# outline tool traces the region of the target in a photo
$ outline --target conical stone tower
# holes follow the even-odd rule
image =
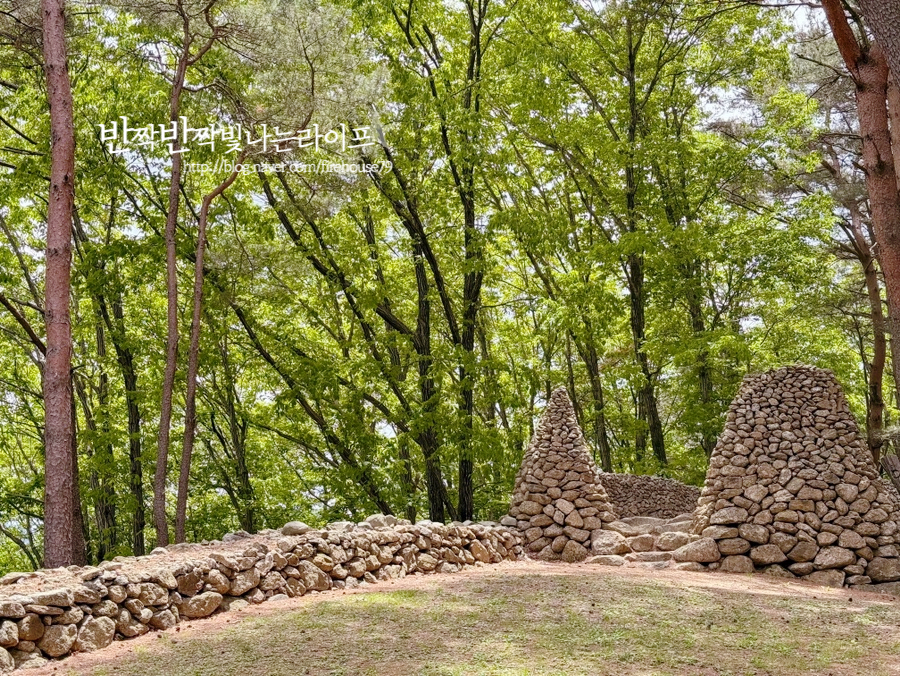
[[[748,572],[763,568],[769,572],[836,586],[887,582],[900,579],[899,516],[896,496],[881,480],[833,372],[806,366],[790,366],[746,378],[727,415],[726,426],[714,450],[693,525],[694,532],[714,540],[722,559],[710,566],[726,572]]]
[[[550,560],[580,561],[587,557],[591,546],[592,533],[618,518],[600,481],[598,470],[589,453],[565,388],[554,391],[533,435],[516,478],[509,514],[503,523],[514,524],[524,533],[527,552],[538,558]]]

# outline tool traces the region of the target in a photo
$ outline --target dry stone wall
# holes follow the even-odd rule
[[[468,566],[490,564],[522,557],[520,533],[493,523],[444,525],[425,521],[414,525],[390,516],[374,515],[361,524],[338,522],[321,531],[294,521],[279,531],[267,531],[257,535],[231,534],[220,542],[171,546],[144,557],[124,557],[92,567],[45,570],[34,573],[12,573],[0,578],[0,673],[43,665],[48,659],[105,648],[115,639],[126,639],[155,630],[165,630],[186,619],[198,618],[275,598],[294,597],[313,592],[354,587],[412,574],[451,573]]]
[[[711,571],[748,572],[759,570],[835,586],[900,581],[900,553],[898,549],[898,504],[894,493],[883,484],[832,372],[805,366],[793,366],[746,378],[727,415],[726,425],[713,453],[692,530],[703,537],[690,545],[694,560],[709,564]]]
[[[620,518],[642,516],[669,519],[694,510],[700,495],[700,489],[671,479],[652,476],[600,472],[600,480],[607,493],[614,508]]]
[[[617,516],[600,479],[599,472],[589,453],[566,390],[562,387],[553,392],[527,449],[515,483],[509,514],[500,523],[522,530],[526,551],[536,558],[572,562],[584,560],[589,554],[593,533],[600,531],[604,525],[616,520]]]

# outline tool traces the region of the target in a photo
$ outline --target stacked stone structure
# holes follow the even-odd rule
[[[712,569],[731,572],[749,572],[760,570],[835,586],[900,581],[900,553],[898,549],[900,515],[895,494],[883,484],[836,379],[830,371],[806,366],[794,366],[746,377],[729,410],[724,430],[714,450],[692,530],[704,536],[690,547],[711,550],[702,560]]]
[[[278,530],[251,536],[245,533],[229,534],[220,542],[174,545],[142,557],[120,557],[93,567],[72,567],[26,573],[11,573],[0,578],[0,675],[17,668],[29,669],[45,665],[48,659],[105,648],[115,639],[127,639],[155,630],[166,630],[182,622],[257,603],[335,589],[343,589],[414,574],[451,573],[473,565],[493,564],[522,557],[520,533],[491,523],[446,525],[424,521],[414,525],[391,516],[375,515],[361,523],[337,522],[320,531],[295,521]]]
[[[515,483],[509,514],[501,524],[518,527],[523,533],[526,551],[537,558],[548,560],[581,561],[589,555],[593,533],[601,530],[604,525],[616,520],[617,516],[600,479],[599,472],[589,453],[566,390],[562,387],[553,392],[527,449]]]
[[[668,519],[691,512],[695,509],[700,495],[700,488],[687,485],[675,480],[661,477],[600,472],[600,480],[608,495],[616,513],[622,518],[640,516]]]

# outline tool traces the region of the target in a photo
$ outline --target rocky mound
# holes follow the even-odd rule
[[[710,548],[713,541],[722,559],[708,558],[710,569],[745,573],[758,569],[832,585],[855,585],[900,580],[900,559],[898,555],[898,504],[892,492],[882,483],[836,379],[830,371],[806,366],[792,366],[745,378],[740,391],[729,409],[726,425],[713,453],[692,530],[705,536],[694,545]]]
[[[700,488],[687,485],[675,480],[661,477],[600,472],[600,480],[607,493],[616,512],[621,518],[626,517],[643,516],[669,519],[681,514],[691,512],[695,509],[700,495]]]
[[[580,561],[588,556],[593,532],[599,531],[605,524],[615,521],[617,517],[599,477],[599,472],[588,451],[571,403],[565,389],[561,388],[554,391],[533,435],[516,478],[509,514],[501,523],[505,525],[516,526],[523,532],[526,551],[539,558],[549,560]]]

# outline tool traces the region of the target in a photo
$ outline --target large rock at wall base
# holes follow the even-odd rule
[[[43,636],[37,644],[43,653],[51,657],[59,657],[69,653],[76,640],[78,633],[76,625],[52,625],[46,629]]]
[[[170,628],[178,623],[178,619],[170,609],[166,609],[155,612],[149,622],[149,625],[155,629],[160,630],[165,630]]]
[[[230,585],[229,595],[236,596],[240,596],[246,593],[258,585],[260,581],[260,576],[259,571],[254,567],[249,569],[236,573]]]
[[[694,572],[706,572],[707,568],[703,564],[696,562],[684,562],[675,564],[675,569],[683,571]]]
[[[813,542],[803,541],[799,541],[787,554],[788,558],[797,563],[809,562],[814,560],[819,551],[819,546]]]
[[[116,627],[115,622],[111,619],[107,617],[89,617],[82,625],[78,631],[77,639],[74,644],[74,650],[81,652],[90,652],[104,648],[111,644],[114,638]]]
[[[842,571],[832,569],[816,571],[807,575],[801,579],[821,586],[838,587],[842,587],[845,579],[845,575]]]
[[[43,657],[39,651],[31,652],[26,652],[15,649],[9,651],[10,656],[13,658],[16,669],[30,669],[42,667],[49,661]]]
[[[741,555],[732,555],[727,557],[722,560],[718,569],[719,572],[741,574],[754,573],[754,566],[753,562],[749,557]]]
[[[15,662],[13,658],[9,652],[4,648],[0,648],[0,673],[3,673],[11,671],[16,667]]]
[[[300,579],[307,590],[325,591],[331,588],[332,584],[331,577],[322,571],[309,561],[305,560],[298,563],[297,568],[301,575]]]
[[[787,560],[787,558],[782,550],[776,544],[765,544],[753,548],[750,553],[750,557],[756,565],[762,566],[767,565],[780,563]]]
[[[418,555],[417,564],[418,569],[424,572],[429,572],[434,570],[438,564],[438,560],[429,554],[423,552]]]
[[[477,560],[486,563],[490,563],[491,557],[486,547],[478,540],[474,540],[469,547],[469,550],[475,558]]]
[[[305,585],[298,579],[294,578],[289,578],[286,583],[285,587],[287,595],[290,597],[298,597],[303,595],[306,591]]]
[[[609,530],[601,530],[592,532],[591,552],[596,555],[619,555],[629,553],[632,549],[627,543],[625,537],[618,532]]]
[[[816,568],[821,570],[825,569],[842,568],[846,566],[853,565],[856,561],[856,557],[853,551],[839,547],[823,547],[816,556],[813,562]]]
[[[178,609],[181,616],[192,618],[199,618],[206,617],[213,613],[221,604],[224,597],[216,592],[205,592],[190,598],[185,599]]]
[[[597,565],[616,566],[621,566],[625,564],[626,560],[624,557],[615,555],[598,555],[596,556],[592,556],[585,560],[585,563]]]
[[[561,558],[564,562],[571,563],[581,562],[587,558],[589,554],[588,550],[581,544],[571,539],[565,546],[561,554]]]
[[[131,613],[126,609],[122,608],[119,613],[116,620],[116,630],[125,637],[129,638],[141,635],[149,631],[149,628],[138,620],[132,617]]]
[[[866,575],[870,577],[873,582],[892,582],[900,579],[900,559],[889,559],[881,557],[874,557],[868,564],[866,568]]]
[[[715,540],[711,538],[701,538],[701,539],[683,546],[673,551],[673,557],[676,562],[690,562],[707,563],[718,561],[721,557]]]
[[[238,611],[248,606],[249,602],[243,598],[225,596],[221,605],[221,609],[226,612]]]

